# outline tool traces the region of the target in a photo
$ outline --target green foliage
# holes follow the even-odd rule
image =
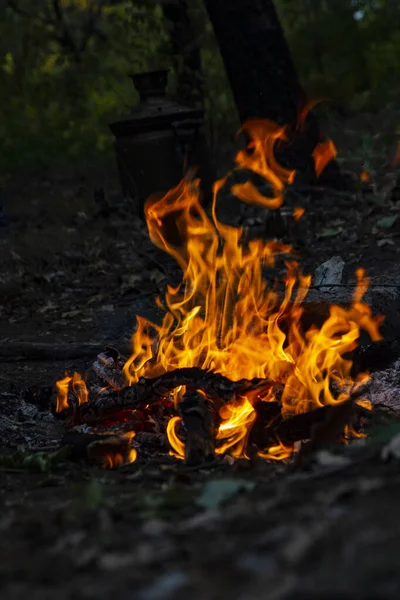
[[[392,0],[275,0],[281,20],[285,29],[294,60],[310,97],[324,97],[338,103],[346,103],[358,109],[373,109],[381,107],[390,100],[398,100],[400,85],[400,3]]]
[[[62,163],[111,152],[112,140],[108,127],[110,121],[128,113],[136,101],[132,84],[127,75],[131,72],[176,65],[171,56],[171,30],[164,18],[161,2],[156,0],[4,0],[0,5],[0,180],[8,173],[35,170]],[[300,77],[311,98],[327,98],[335,103],[359,109],[376,109],[389,102],[398,105],[400,84],[400,2],[389,0],[275,0]],[[215,160],[220,160],[221,140],[231,141],[238,128],[235,108],[211,27],[207,19],[202,0],[191,0],[188,5],[202,59],[208,132]],[[176,73],[172,72],[171,91],[176,83]]]
[[[0,17],[2,32],[0,39],[0,135],[3,142],[0,146],[0,162],[3,172],[41,168],[54,163],[102,153],[110,149],[112,143],[107,122],[130,110],[136,100],[132,85],[127,76],[131,72],[154,68],[159,62],[159,49],[163,40],[162,18],[157,6],[134,8],[131,2],[105,3],[76,0],[60,2],[63,12],[63,24],[59,23],[50,9],[53,3],[46,0],[39,0],[34,3],[30,1],[16,3],[22,13],[17,13],[11,8],[4,9]],[[95,27],[89,23],[96,17]],[[100,13],[97,8],[100,4],[104,7]]]

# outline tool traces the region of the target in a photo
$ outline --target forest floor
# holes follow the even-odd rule
[[[153,300],[177,274],[172,262],[151,246],[143,224],[118,203],[118,184],[112,168],[77,171],[11,185],[4,207],[11,221],[9,228],[0,228],[0,328],[2,365],[0,372],[0,419],[3,425],[0,443],[0,589],[4,599],[107,599],[114,595],[122,600],[178,600],[190,597],[194,600],[303,599],[327,600],[400,598],[399,518],[400,472],[397,461],[382,461],[381,449],[400,428],[396,423],[370,435],[368,439],[317,457],[301,471],[293,473],[289,465],[255,460],[219,461],[206,468],[193,469],[166,455],[143,459],[109,472],[83,463],[66,462],[41,471],[13,466],[10,457],[16,452],[33,453],[62,436],[62,426],[57,421],[43,422],[21,410],[18,393],[32,385],[53,385],[71,361],[17,355],[20,343],[66,345],[82,342],[125,344],[134,328],[136,313],[158,318]],[[287,234],[300,251],[304,271],[312,273],[324,260],[340,255],[351,277],[359,265],[381,280],[400,286],[400,203],[395,174],[385,157],[376,160],[368,182],[361,182],[357,192],[324,191],[301,194],[306,212],[297,229]],[[103,186],[109,206],[102,213],[93,200],[93,190]],[[74,366],[83,371],[94,358],[90,355],[74,361]],[[358,180],[364,165],[354,161],[347,165]],[[265,227],[258,214],[245,217],[251,226]],[[299,203],[299,196],[288,195],[288,202]]]

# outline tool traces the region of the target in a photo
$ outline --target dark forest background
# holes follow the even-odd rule
[[[176,28],[171,1],[65,0],[2,0],[0,8],[0,178],[5,180],[23,170],[24,174],[112,154],[112,142],[107,123],[127,113],[138,102],[128,73],[171,67],[170,95],[188,104],[203,104],[206,109],[208,138],[215,160],[231,142],[238,128],[236,111],[212,29],[201,0],[187,2],[190,28]],[[373,115],[389,114],[391,136],[396,139],[400,104],[400,2],[396,0],[276,0],[276,4],[300,78],[311,99],[324,98],[329,100],[322,110],[326,119],[345,119],[361,113]],[[358,137],[359,153],[372,154],[377,143],[393,143],[393,139],[383,140],[383,127],[381,139],[366,130]],[[197,72],[190,71],[194,64]]]

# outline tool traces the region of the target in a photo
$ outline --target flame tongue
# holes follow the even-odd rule
[[[150,238],[155,244],[175,258],[183,272],[182,284],[177,287],[168,286],[165,296],[165,314],[161,327],[140,317],[132,340],[133,352],[123,369],[129,384],[134,384],[142,377],[153,377],[180,367],[199,367],[227,376],[232,380],[262,378],[282,383],[282,412],[286,416],[347,400],[354,382],[350,375],[351,362],[343,357],[356,347],[361,328],[366,329],[374,341],[380,338],[378,328],[380,320],[372,317],[370,308],[361,301],[368,283],[363,271],[357,272],[358,282],[352,305],[348,308],[332,306],[328,318],[320,329],[313,327],[304,332],[301,320],[303,311],[302,304],[310,285],[310,277],[302,275],[295,262],[288,262],[284,296],[280,295],[263,277],[263,265],[274,266],[277,255],[292,253],[291,247],[275,241],[253,240],[245,244],[242,230],[220,222],[216,215],[218,194],[226,179],[215,183],[211,214],[207,214],[200,200],[199,181],[188,177],[163,197],[152,197],[146,202],[145,211]],[[294,173],[278,165],[274,157],[274,144],[285,137],[285,130],[271,123],[254,120],[247,124],[246,133],[251,139],[248,150],[239,152],[236,161],[239,168],[250,169],[267,180],[272,191],[271,197],[264,197],[250,182],[233,186],[232,192],[242,200],[275,209],[282,204],[284,186],[293,180]],[[243,455],[245,441],[250,427],[256,417],[255,402],[275,400],[270,388],[261,393],[245,395],[221,409],[217,453],[229,452],[237,457]],[[175,455],[183,457],[185,448],[179,436],[180,417],[172,417],[166,431]],[[317,173],[321,171],[334,154],[334,144],[327,142],[316,149],[315,158]],[[278,459],[290,455],[291,449],[275,446],[266,450],[263,456]],[[185,387],[181,386],[174,391],[176,405],[185,394]]]

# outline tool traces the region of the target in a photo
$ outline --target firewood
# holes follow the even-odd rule
[[[209,400],[227,402],[246,393],[251,390],[259,390],[260,394],[270,389],[274,384],[270,380],[258,379],[249,380],[245,379],[234,382],[224,376],[195,367],[177,369],[163,374],[155,378],[142,378],[134,385],[120,389],[109,390],[92,398],[89,390],[89,402],[79,407],[80,418],[81,422],[87,422],[87,416],[92,420],[97,416],[102,419],[113,411],[139,408],[164,401],[169,398],[175,388],[185,385],[189,389],[199,389],[203,391]],[[96,373],[105,373],[109,381],[113,381],[112,368],[105,372],[103,368],[99,369],[96,364]]]
[[[189,465],[197,465],[214,459],[216,437],[220,420],[218,408],[218,404],[209,401],[204,394],[197,390],[185,394],[179,405],[179,412],[182,418],[182,424],[186,434],[185,447],[185,462]]]
[[[338,422],[342,430],[349,421],[353,412],[353,398],[350,399],[342,403],[335,405],[328,405],[309,412],[299,414],[283,420],[276,416],[269,427],[263,428],[255,427],[250,437],[251,442],[261,450],[280,442],[286,446],[291,446],[297,441],[314,439],[315,443],[321,442],[319,432],[323,433],[325,445],[334,441],[331,435],[327,436],[334,430],[333,436],[336,436],[339,428],[332,426]],[[333,425],[326,430],[318,428],[325,426],[326,424]]]

